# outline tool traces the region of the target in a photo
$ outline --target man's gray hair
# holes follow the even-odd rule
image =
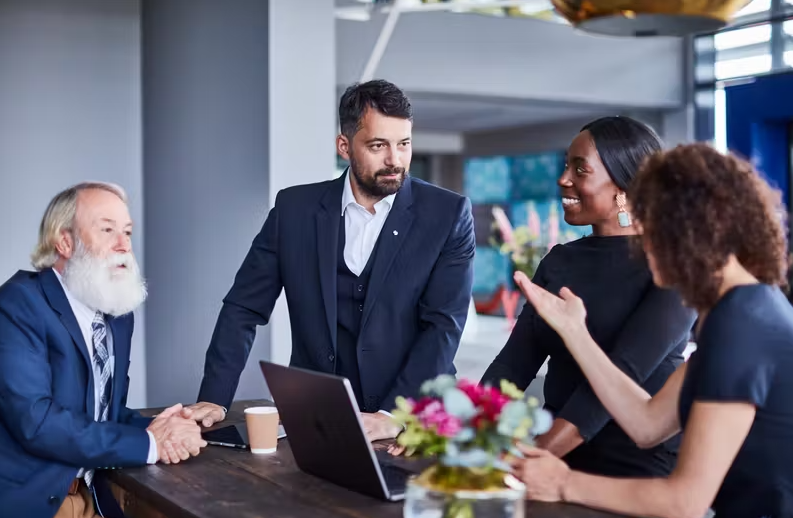
[[[64,230],[74,231],[78,196],[81,191],[95,189],[105,190],[116,195],[126,203],[128,203],[126,194],[120,186],[111,183],[99,182],[84,182],[68,188],[56,195],[50,202],[40,223],[38,242],[31,256],[31,262],[34,268],[39,271],[53,266],[57,261],[59,257],[56,245],[61,235]]]

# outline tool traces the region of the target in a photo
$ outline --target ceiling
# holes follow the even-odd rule
[[[408,93],[414,110],[414,125],[416,129],[430,131],[468,132],[490,130],[599,116],[610,113],[617,113],[621,110],[602,106],[560,104],[543,101],[510,100],[468,96],[440,96],[433,94]]]
[[[374,75],[392,78],[405,88],[413,104],[415,128],[422,131],[453,132],[477,132],[584,119],[642,109],[655,110],[655,106],[638,107],[625,97],[614,95],[613,77],[636,59],[634,55],[618,56],[612,39],[590,39],[574,33],[567,27],[537,20],[513,21],[448,13],[413,14],[401,18]],[[358,80],[383,25],[384,16],[368,21],[336,21],[342,37],[337,38],[339,97],[346,84]],[[559,62],[580,70],[580,75],[593,82],[592,91],[587,91],[587,101],[576,95],[570,95],[569,83],[560,91],[550,73],[535,75],[514,72],[525,70],[559,71]],[[501,66],[483,67],[483,74],[499,84],[522,85],[514,88],[490,88],[466,72],[476,60],[493,60],[496,55]],[[478,29],[477,35],[489,34],[499,42],[466,46],[474,24]],[[621,75],[620,79],[630,93],[640,90],[644,83]],[[549,52],[527,52],[519,50],[539,38]],[[335,0],[336,6],[366,6],[358,0]],[[514,36],[516,43],[504,46],[505,38]],[[649,47],[645,47],[640,60],[645,63]],[[438,44],[437,38],[443,38],[450,48]],[[455,93],[441,93],[453,84]],[[526,0],[527,5],[532,2],[544,3],[549,0]],[[676,65],[678,50],[676,46],[673,50]],[[427,74],[415,74],[424,68]],[[449,75],[450,70],[464,72]],[[542,100],[553,95],[556,100]],[[447,30],[439,32],[439,25]]]

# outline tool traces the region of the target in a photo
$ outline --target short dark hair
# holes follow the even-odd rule
[[[627,190],[643,161],[649,156],[663,149],[663,142],[655,132],[648,126],[632,118],[623,116],[610,116],[597,119],[584,126],[581,130],[589,132],[603,164],[614,183],[623,191]]]
[[[762,283],[787,287],[787,246],[784,228],[785,216],[780,192],[769,186],[750,163],[731,154],[723,154],[703,142],[680,146],[652,157],[641,168],[628,193],[632,213],[640,224],[664,285],[677,290],[688,305],[700,311],[710,309],[717,301],[722,280],[718,274],[733,253],[743,267]]]
[[[371,80],[363,83],[356,83],[347,88],[341,98],[339,106],[339,122],[341,133],[351,139],[360,128],[362,118],[367,108],[373,108],[384,115],[398,118],[407,119],[412,121],[413,115],[410,101],[403,91],[394,84],[384,80]]]

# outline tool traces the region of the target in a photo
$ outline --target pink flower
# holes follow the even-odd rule
[[[457,434],[462,428],[462,424],[460,420],[447,414],[441,402],[437,400],[432,400],[426,405],[418,415],[418,419],[423,426],[428,429],[434,429],[437,434],[443,437],[451,437]]]
[[[448,416],[447,415],[445,420],[440,421],[437,425],[436,433],[443,437],[449,438],[453,437],[459,433],[462,428],[462,425],[459,419]]]
[[[528,229],[533,239],[538,239],[541,234],[541,224],[539,216],[533,203],[529,202],[528,219]]]
[[[412,415],[420,415],[429,404],[433,402],[437,402],[438,400],[433,398],[427,397],[422,397],[419,401],[414,403],[412,407]]]
[[[502,236],[503,242],[510,245],[514,245],[513,229],[506,214],[502,208],[498,206],[494,206],[492,209],[492,214],[497,224]]]
[[[557,211],[555,206],[552,206],[549,216],[548,223],[548,248],[549,250],[554,247],[558,243],[559,233],[559,220]]]
[[[477,428],[488,423],[492,423],[496,422],[503,408],[510,400],[510,398],[501,393],[496,387],[486,387],[463,380],[458,383],[458,388],[466,394],[478,410],[478,414],[472,419],[472,425]]]

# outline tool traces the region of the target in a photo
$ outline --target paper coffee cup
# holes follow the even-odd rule
[[[277,441],[279,418],[277,409],[274,407],[251,407],[244,410],[250,446],[250,451],[255,454],[264,454],[276,452],[277,447]]]

